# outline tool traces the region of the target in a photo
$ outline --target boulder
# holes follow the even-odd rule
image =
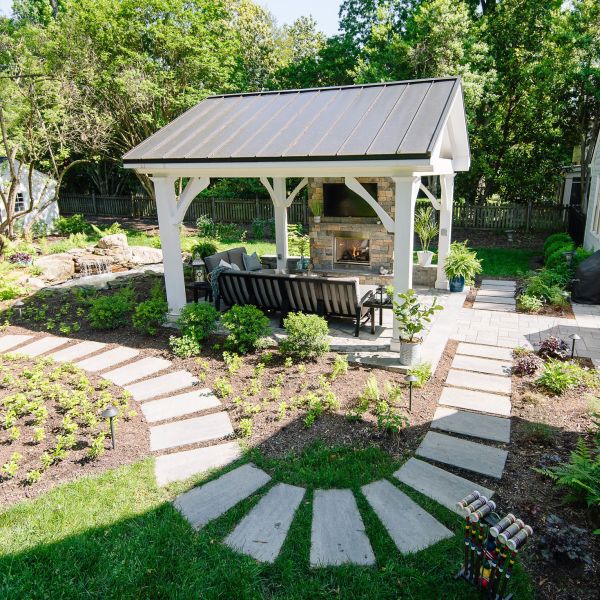
[[[129,247],[128,244],[127,238],[125,234],[113,234],[111,235],[105,236],[100,239],[97,244],[98,248],[109,250],[122,250]]]
[[[75,262],[72,255],[65,253],[52,254],[54,255],[43,256],[35,259],[35,266],[39,267],[42,271],[40,279],[50,282],[61,282],[69,279],[75,274]]]
[[[141,246],[131,246],[129,248],[131,252],[131,263],[138,265],[145,265],[161,263],[163,260],[162,250],[154,248]]]
[[[41,279],[40,278],[32,277],[28,277],[25,282],[25,283],[31,290],[35,290],[36,291],[44,288],[47,287],[47,283]]]

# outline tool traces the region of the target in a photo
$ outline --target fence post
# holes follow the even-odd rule
[[[261,219],[260,209],[260,205],[258,195],[259,194],[255,194],[255,215],[256,219]]]
[[[216,221],[216,202],[214,197],[211,197],[211,217],[213,221]]]
[[[526,222],[526,231],[529,232],[531,228],[532,224],[532,219],[533,205],[531,200],[529,200],[527,205]]]
[[[97,209],[97,205],[95,191],[92,191],[92,196],[93,210],[94,216],[97,216],[98,212]]]

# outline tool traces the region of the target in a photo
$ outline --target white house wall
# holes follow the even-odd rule
[[[600,250],[600,135],[597,140],[591,163],[591,177],[588,200],[588,206],[584,242],[584,247],[591,251],[595,251]]]

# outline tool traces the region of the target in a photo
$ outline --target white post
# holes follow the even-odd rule
[[[395,189],[395,221],[394,244],[393,277],[393,285],[396,293],[406,293],[412,286],[415,206],[421,178],[417,176],[394,177]],[[397,321],[394,318],[392,338],[390,349],[395,352],[400,350],[400,341]]]
[[[177,205],[174,177],[152,177],[155,191],[164,269],[164,273],[166,292],[169,309],[168,316],[168,321],[175,321],[186,304],[186,296],[180,237],[180,228],[175,216]]]
[[[449,288],[449,283],[445,273],[445,262],[449,252],[451,243],[452,221],[454,186],[454,180],[455,174],[447,174],[445,175],[440,175],[441,197],[440,218],[438,244],[438,262],[435,288],[446,290]]]
[[[286,269],[288,258],[288,223],[286,189],[286,178],[273,178],[274,206],[275,228],[277,263],[277,269]]]

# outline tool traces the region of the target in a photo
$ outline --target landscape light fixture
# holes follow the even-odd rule
[[[102,411],[101,416],[104,418],[109,418],[110,422],[111,437],[112,447],[113,451],[115,448],[115,443],[114,424],[113,419],[118,415],[118,411],[116,407],[111,405]]]
[[[513,242],[513,238],[514,230],[506,230],[505,232],[507,236],[507,240],[510,244],[511,243]]]
[[[571,359],[575,358],[574,357],[576,342],[582,338],[576,333],[575,333],[570,336],[571,341],[572,339],[572,344]]]
[[[412,412],[412,394],[413,384],[418,380],[416,376],[412,374],[410,374],[405,377],[405,381],[409,384],[409,412]]]
[[[574,252],[572,251],[567,251],[569,252],[564,252],[563,255],[564,256],[567,263],[569,266],[572,262],[573,256],[574,256]]]
[[[25,306],[23,301],[22,300],[18,300],[13,304],[13,308],[17,310],[19,318],[20,320],[22,317],[22,313],[24,305]]]

